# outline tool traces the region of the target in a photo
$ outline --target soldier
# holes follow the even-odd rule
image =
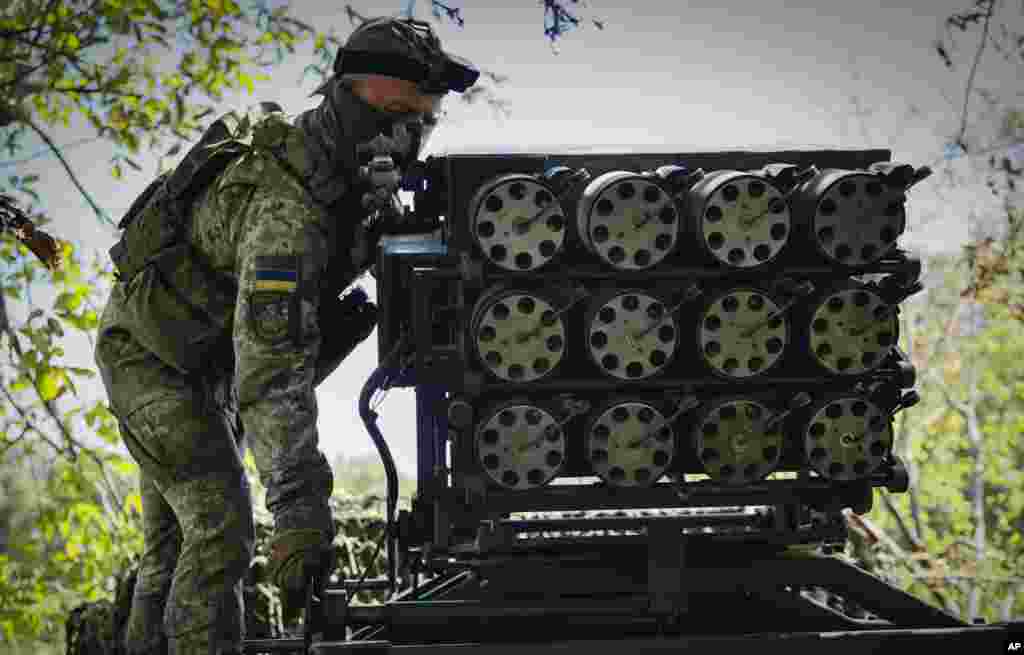
[[[139,465],[145,545],[124,642],[129,655],[168,652],[172,655],[240,653],[245,628],[241,582],[253,556],[254,532],[250,494],[243,468],[243,431],[252,450],[276,525],[268,569],[272,580],[293,598],[305,593],[304,565],[329,570],[335,529],[328,503],[333,487],[332,471],[318,447],[316,385],[374,328],[376,307],[338,300],[338,295],[371,265],[375,248],[364,229],[366,183],[359,178],[361,144],[385,143],[400,170],[415,160],[434,123],[445,93],[466,91],[480,74],[467,62],[445,52],[427,23],[382,17],[360,25],[337,55],[333,76],[318,91],[323,103],[289,123],[274,106],[258,118],[229,114],[216,122],[180,164],[150,185],[120,223],[126,232],[111,252],[119,275],[101,319],[95,357],[127,447]]]

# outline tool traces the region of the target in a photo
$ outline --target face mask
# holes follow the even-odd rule
[[[319,107],[304,113],[297,122],[308,135],[312,150],[311,155],[316,163],[310,185],[315,195],[328,205],[340,196],[342,188],[332,180],[344,171],[354,172],[367,163],[367,156],[358,156],[359,148],[377,139],[382,143],[399,169],[406,170],[417,159],[436,123],[432,115],[387,112],[368,104],[335,79],[317,91],[325,96],[325,101]]]
[[[418,159],[436,125],[436,119],[432,116],[425,116],[417,114],[412,116],[406,115],[396,118],[391,129],[391,136],[401,154],[402,163],[403,167]]]

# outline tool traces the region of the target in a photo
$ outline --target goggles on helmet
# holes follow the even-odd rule
[[[426,23],[408,19],[392,23],[406,33],[411,44],[415,44],[424,56],[422,60],[395,53],[342,49],[335,61],[334,72],[339,75],[348,74],[374,74],[394,77],[416,83],[421,92],[428,94],[442,94],[452,91],[462,93],[475,84],[481,72],[468,60],[445,52],[441,49],[439,41]]]

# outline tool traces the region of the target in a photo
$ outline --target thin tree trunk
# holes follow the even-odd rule
[[[901,412],[898,437],[904,464],[906,468],[909,480],[908,490],[910,511],[912,524],[912,534],[916,545],[920,543],[923,538],[923,532],[920,514],[920,507],[918,493],[918,482],[917,467],[914,461],[911,441],[912,432],[909,428],[907,412]],[[908,306],[903,321],[904,325],[902,331],[906,339],[906,352],[913,362],[914,345],[913,332],[917,308],[912,309]]]
[[[972,493],[972,515],[974,522],[974,539],[975,575],[970,584],[967,612],[967,621],[973,621],[978,615],[981,591],[977,578],[985,558],[987,537],[984,498],[984,486],[985,458],[983,448],[983,436],[977,411],[978,403],[978,383],[976,367],[972,357],[968,357],[967,373],[969,378],[969,395],[965,413],[967,433],[973,458]]]
[[[1007,595],[1004,599],[1001,608],[1001,615],[1000,620],[1003,622],[1009,622],[1013,619],[1012,614],[1016,599],[1019,595],[1024,594],[1024,583],[1018,583],[1009,587]]]

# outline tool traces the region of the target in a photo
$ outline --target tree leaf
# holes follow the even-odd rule
[[[115,470],[120,473],[127,476],[134,476],[138,471],[137,465],[130,461],[122,457],[114,457],[116,458],[111,458],[110,463]]]
[[[68,374],[67,369],[61,369],[60,373],[61,373],[62,388],[58,393],[58,398],[64,393],[66,389],[70,389],[73,395],[77,398],[78,392],[74,382]]]
[[[253,93],[254,88],[253,85],[253,80],[251,76],[243,72],[239,69],[237,74],[237,78],[240,84],[245,87],[250,94]]]
[[[97,431],[97,435],[107,443],[113,445],[118,445],[120,442],[120,437],[116,422],[108,421],[110,422],[103,422]]]
[[[73,561],[77,561],[82,552],[82,549],[80,545],[74,542],[68,542],[65,546],[64,553],[69,559]]]
[[[124,511],[129,514],[133,514],[140,517],[142,514],[141,497],[139,493],[134,493],[127,496],[124,501]]]
[[[43,372],[38,381],[39,393],[44,401],[49,401],[55,399],[61,389],[62,373],[59,369],[48,368]]]

